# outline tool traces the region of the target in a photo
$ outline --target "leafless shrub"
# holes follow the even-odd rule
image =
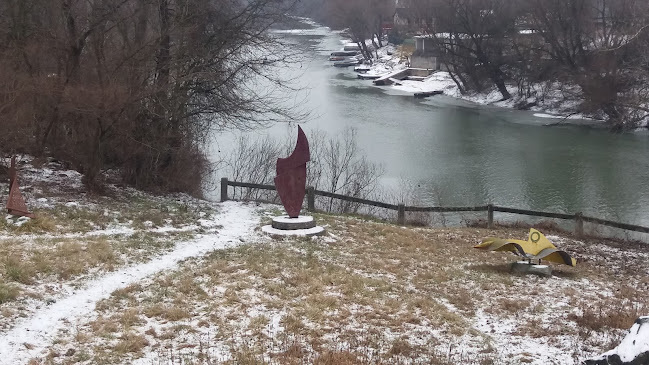
[[[235,181],[270,185],[274,185],[275,167],[276,161],[280,154],[281,149],[279,143],[273,140],[269,137],[253,141],[247,136],[240,136],[236,146],[226,161],[227,166],[226,171],[229,177]],[[276,200],[276,193],[259,189],[241,188],[233,189],[233,194],[231,195],[234,199],[255,200],[265,200],[272,201]]]
[[[378,180],[383,172],[382,167],[369,161],[358,147],[356,140],[356,129],[349,128],[338,135],[325,141],[320,158],[316,161],[323,173],[320,181],[314,181],[317,190],[321,186],[324,190],[348,196],[362,198],[370,197],[376,188]],[[329,198],[325,207],[326,211],[336,211],[346,213],[357,213],[362,204]]]
[[[374,198],[378,190],[378,180],[382,174],[382,167],[368,160],[356,144],[356,131],[351,128],[335,136],[327,137],[324,132],[317,130],[309,134],[309,141],[311,160],[307,165],[307,185],[316,189],[364,199]],[[294,138],[287,139],[283,144],[268,137],[254,141],[247,137],[241,137],[236,147],[226,161],[228,178],[236,181],[272,185],[275,174],[276,158],[289,155],[294,147]],[[361,213],[369,213],[362,209],[362,204],[333,198],[316,197],[316,208],[327,212]],[[276,193],[254,189],[243,188],[231,195],[237,199],[250,199],[272,201],[277,201]]]

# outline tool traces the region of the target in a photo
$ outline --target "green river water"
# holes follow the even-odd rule
[[[323,27],[284,36],[306,48],[308,61],[295,70],[298,83],[309,89],[301,97],[313,116],[303,127],[307,133],[316,128],[331,134],[339,133],[349,126],[357,128],[359,145],[371,161],[382,164],[385,172],[381,180],[383,186],[395,188],[405,181],[416,187],[417,198],[421,205],[473,206],[491,203],[510,207],[566,213],[582,212],[587,215],[629,223],[649,226],[649,190],[645,184],[649,179],[649,137],[645,134],[612,134],[604,129],[585,125],[547,126],[555,120],[534,117],[533,113],[478,105],[439,95],[425,100],[414,99],[411,94],[401,95],[390,91],[390,87],[380,88],[371,86],[371,82],[358,80],[352,69],[333,68],[326,56],[341,47],[340,36]],[[289,126],[278,125],[252,133],[260,135],[287,136]]]

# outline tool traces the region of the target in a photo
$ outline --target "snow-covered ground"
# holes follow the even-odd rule
[[[555,267],[555,278],[520,277],[507,272],[508,256],[471,251],[471,246],[494,231],[471,228],[449,229],[411,228],[347,217],[317,215],[318,224],[326,227],[327,235],[313,239],[268,237],[259,229],[279,207],[238,202],[212,203],[184,196],[181,210],[173,208],[179,196],[158,197],[110,185],[111,199],[84,195],[79,174],[54,161],[39,164],[26,157],[18,164],[30,208],[36,208],[37,218],[17,226],[11,223],[0,227],[0,251],[0,294],[12,287],[20,290],[14,298],[0,296],[2,319],[0,333],[0,364],[52,363],[177,364],[204,361],[218,362],[252,358],[272,364],[307,363],[344,356],[360,361],[390,363],[428,363],[442,357],[450,363],[554,364],[571,365],[616,347],[636,314],[648,311],[649,303],[640,293],[647,290],[648,248],[590,239],[581,241],[551,234],[546,237],[578,259],[577,268]],[[47,264],[47,256],[62,250],[63,255],[55,257],[67,264],[68,255],[92,262],[82,270],[56,276]],[[519,230],[500,229],[497,234],[515,238],[525,234]],[[127,205],[112,202],[124,193]],[[79,225],[79,221],[95,220],[95,225]],[[10,261],[8,257],[20,257],[22,262]],[[180,230],[192,235],[172,235]]]
[[[240,244],[248,237],[258,222],[252,206],[231,202],[221,204],[222,210],[213,222],[224,227],[216,233],[203,235],[195,240],[177,243],[171,252],[153,258],[149,261],[110,272],[84,284],[81,288],[55,299],[53,303],[38,310],[26,318],[21,319],[7,332],[0,337],[0,364],[25,364],[31,359],[45,356],[56,337],[58,331],[73,324],[91,320],[96,303],[107,297],[116,290],[124,288],[160,272],[174,269],[180,261],[190,258],[199,257],[213,251]]]

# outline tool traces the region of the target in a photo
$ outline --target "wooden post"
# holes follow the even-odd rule
[[[584,232],[583,225],[583,216],[581,212],[577,212],[579,213],[575,213],[575,234],[578,236],[583,236]]]
[[[405,205],[403,204],[399,204],[398,206],[398,210],[397,223],[401,225],[405,224]]]
[[[315,189],[313,186],[309,186],[308,188],[307,186],[307,207],[308,211],[315,211]]]
[[[221,180],[221,202],[227,201],[228,199],[228,194],[227,196],[228,190],[228,179],[227,177],[223,177]]]
[[[489,229],[493,229],[494,227],[493,219],[494,217],[494,209],[493,204],[488,204],[488,208],[487,210],[488,214],[487,221],[487,228]]]

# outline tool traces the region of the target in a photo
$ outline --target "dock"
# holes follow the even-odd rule
[[[380,75],[376,75],[372,74],[368,75],[369,74],[363,74],[359,73],[358,75],[357,73],[357,78],[363,80],[375,80],[383,76]]]
[[[408,76],[408,69],[403,69],[405,70],[401,70],[390,73],[374,80],[374,84],[380,86],[387,85],[391,85],[395,79],[401,80],[402,79]]]
[[[399,70],[383,76],[375,80],[374,79],[374,84],[380,86],[384,85],[399,84],[395,80],[402,81],[400,80],[408,79],[420,81],[431,75],[436,70],[430,69],[408,68],[407,69]]]

